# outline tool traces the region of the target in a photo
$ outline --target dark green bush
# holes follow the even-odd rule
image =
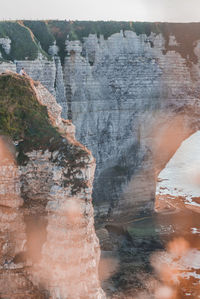
[[[2,52],[3,54],[5,59],[10,60],[23,60],[25,59],[32,60],[36,59],[40,50],[34,38],[26,27],[22,26],[19,22],[13,22],[15,21],[11,22],[0,22],[0,37],[8,37],[12,40],[11,47],[11,51],[9,55],[6,55],[3,50]]]
[[[48,24],[44,21],[23,21],[24,25],[29,28],[40,43],[43,50],[47,53],[48,53],[49,46],[51,46],[55,40],[55,38],[51,32],[50,32]]]

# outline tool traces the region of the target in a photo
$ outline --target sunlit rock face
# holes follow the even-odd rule
[[[164,210],[162,209],[171,210],[180,210],[184,208],[188,208],[200,212],[200,157],[199,153],[200,145],[200,131],[199,130],[183,142],[174,155],[167,164],[165,168],[161,171],[158,177],[156,192],[156,210]]]
[[[44,113],[43,117],[48,120],[46,124],[47,128],[46,134],[53,134],[48,142],[48,136],[42,136],[45,142],[42,149],[42,138],[36,139],[42,134],[43,126],[39,133],[34,132],[32,139],[36,138],[29,149],[30,143],[26,143],[26,133],[16,140],[16,136],[11,133],[9,138],[4,136],[0,138],[0,212],[1,216],[0,225],[0,297],[12,299],[16,298],[20,299],[25,298],[43,299],[48,298],[56,299],[105,298],[104,294],[100,287],[98,277],[98,265],[100,252],[99,243],[94,230],[93,208],[91,201],[92,185],[95,168],[95,160],[89,151],[74,139],[74,127],[70,121],[61,120],[61,107],[56,103],[55,98],[40,84],[11,74],[0,76],[0,84],[7,82],[7,95],[8,107],[10,102],[16,101],[15,109],[23,94],[15,99],[9,94],[9,90],[12,86],[22,88],[27,95],[35,100],[31,110],[32,115],[27,119],[26,126],[31,122],[33,128],[40,119],[35,122],[34,117],[39,117],[38,110],[43,109],[38,103],[47,107],[48,116]],[[14,124],[17,131],[20,119],[15,120]],[[1,132],[6,129],[0,120]],[[58,128],[57,134],[52,125]],[[26,118],[27,110],[23,116]],[[24,96],[23,100],[29,100]]]

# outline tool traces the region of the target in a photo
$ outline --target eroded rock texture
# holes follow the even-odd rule
[[[40,84],[13,74],[7,74],[0,77],[0,85],[5,84],[7,89],[7,99],[9,113],[13,112],[10,123],[10,127],[5,127],[2,119],[0,126],[1,134],[10,132],[9,138],[1,135],[0,142],[0,179],[1,183],[0,194],[0,209],[1,217],[0,248],[1,252],[0,269],[0,297],[12,299],[33,298],[71,299],[76,298],[105,298],[98,281],[99,244],[94,230],[93,219],[93,208],[91,202],[92,185],[95,167],[95,160],[89,151],[74,139],[74,127],[71,122],[62,120],[60,116],[61,108],[56,102],[53,96]],[[28,116],[28,107],[22,111],[20,116],[17,112],[16,107],[21,104],[20,99],[28,101],[24,94],[35,100],[26,104],[31,106],[32,114]],[[47,120],[45,129],[46,135],[42,137],[44,126],[39,132],[35,130],[36,123],[40,122],[39,109],[44,112],[42,121]],[[21,115],[23,125],[25,129],[21,137],[18,128]],[[15,98],[10,88],[17,88],[18,98]],[[16,132],[12,133],[9,128],[15,125]],[[32,145],[26,142],[31,135]],[[47,106],[47,113],[44,107],[41,108],[40,104]],[[57,126],[58,132],[51,126]],[[28,131],[30,122],[32,130]]]
[[[91,150],[97,162],[93,194],[96,212],[96,216],[113,216],[121,214],[129,215],[152,211],[154,205],[155,191],[155,182],[158,174],[172,156],[182,141],[199,128],[199,91],[200,43],[199,24],[155,24],[148,30],[130,31],[126,30],[113,34],[106,38],[101,35],[91,34],[87,36],[82,36],[81,40],[66,41],[66,51],[62,51],[65,58],[61,67],[59,48],[54,40],[49,48],[49,52],[52,56],[52,60],[48,60],[40,53],[37,60],[17,60],[12,64],[5,63],[0,64],[0,72],[10,67],[19,69],[23,66],[29,75],[34,79],[42,82],[52,94],[56,95],[57,101],[63,108],[62,114],[64,118],[71,119],[76,126],[76,138]],[[58,25],[54,29],[54,33],[60,30]],[[146,24],[134,24],[135,28]],[[62,23],[63,31],[66,25]],[[142,35],[143,31],[150,31]],[[156,30],[150,29],[157,26]]]
[[[65,44],[70,57],[65,58],[64,71],[64,79],[66,87],[66,95],[69,111],[63,110],[64,116],[71,117],[77,128],[76,137],[84,144],[90,148],[97,160],[97,167],[94,188],[94,196],[97,214],[104,215],[131,214],[153,210],[153,202],[155,195],[155,178],[184,139],[199,128],[199,123],[199,60],[199,40],[193,41],[189,51],[185,42],[179,43],[174,35],[170,35],[167,41],[163,34],[139,35],[130,31],[126,31],[110,36],[106,41],[102,36],[90,35],[85,39],[83,44],[73,41]]]

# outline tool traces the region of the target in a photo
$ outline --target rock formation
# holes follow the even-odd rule
[[[197,131],[182,143],[181,145],[174,155],[167,164],[165,168],[161,171],[158,177],[156,192],[156,211],[164,211],[177,212],[188,208],[189,209],[198,212],[200,211],[200,200],[199,196],[200,192],[199,179],[200,178],[199,155],[200,131]]]
[[[130,31],[125,31],[111,36],[106,40],[102,37],[98,38],[94,35],[89,35],[82,44],[85,58],[81,56],[81,50],[77,51],[77,47],[74,42],[68,43],[67,50],[72,54],[65,59],[64,70],[64,81],[66,85],[66,97],[68,101],[68,117],[72,117],[77,129],[77,138],[91,149],[97,160],[96,178],[94,188],[94,194],[96,209],[99,214],[127,214],[127,209],[130,214],[152,210],[155,193],[155,178],[159,172],[183,140],[198,128],[199,102],[199,66],[198,41],[194,50],[198,60],[195,64],[188,58],[183,57],[176,47],[174,36],[170,36],[169,45],[174,49],[166,50],[166,40],[162,34],[140,35]]]
[[[0,43],[2,46],[2,47],[7,55],[10,54],[11,46],[11,40],[8,38],[0,38]]]
[[[94,229],[93,210],[91,201],[92,185],[95,167],[95,160],[89,151],[74,139],[75,130],[71,122],[61,118],[61,108],[56,102],[54,97],[38,82],[10,73],[0,76],[0,108],[1,114],[0,131],[1,136],[0,141],[0,179],[1,183],[0,194],[1,231],[0,238],[1,259],[0,264],[0,297],[12,299],[17,298],[50,298],[54,299],[91,298],[105,298],[104,294],[100,287],[98,279],[99,245]]]
[[[89,34],[91,29],[81,32],[78,28],[84,28],[84,24],[64,22],[58,22],[40,23],[47,35],[51,32],[49,36],[49,43],[45,44],[41,31],[36,30],[36,23],[29,21],[23,23],[30,28],[40,42],[36,61],[25,60],[25,56],[13,61],[12,68],[17,66],[17,70],[23,66],[31,77],[46,86],[51,93],[57,97],[57,101],[63,108],[62,115],[65,119],[71,118],[76,127],[76,138],[90,149],[97,161],[97,165],[93,193],[96,215],[101,216],[112,216],[122,214],[127,214],[127,207],[131,217],[132,213],[148,212],[153,209],[155,194],[155,184],[158,173],[165,165],[183,140],[199,128],[199,78],[200,56],[199,47],[200,43],[199,24],[175,24],[119,23],[107,25],[105,32],[97,31],[103,24],[91,22],[92,30],[98,34]],[[1,72],[10,66],[5,61],[0,66]],[[52,55],[51,59],[45,55],[41,48]],[[118,29],[111,30],[112,25]]]

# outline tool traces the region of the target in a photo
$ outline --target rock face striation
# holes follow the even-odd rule
[[[106,41],[102,36],[90,35],[84,41],[82,45],[74,42],[68,42],[66,48],[70,56],[65,58],[64,71],[64,81],[66,85],[66,96],[68,103],[68,112],[63,110],[64,116],[71,117],[77,128],[77,138],[91,149],[97,160],[97,167],[94,188],[94,196],[97,213],[104,215],[121,214],[130,211],[130,215],[138,212],[152,209],[155,195],[155,179],[162,168],[183,140],[198,129],[199,105],[199,55],[198,51],[199,41],[194,42],[193,49],[197,60],[194,64],[189,57],[185,57],[178,47],[180,46],[173,35],[169,36],[168,48],[163,34],[139,35],[130,31],[126,31],[110,36]],[[85,52],[85,58],[80,54]],[[185,45],[180,45],[184,49]]]
[[[62,116],[67,119],[71,119],[76,127],[76,138],[91,150],[97,162],[93,193],[96,216],[113,216],[121,214],[127,214],[127,207],[130,214],[151,211],[154,205],[156,179],[158,174],[173,155],[183,140],[199,129],[199,111],[200,43],[199,24],[159,24],[157,30],[152,29],[144,31],[124,30],[106,37],[102,35],[92,34],[83,35],[82,39],[69,40],[66,33],[66,39],[64,59],[59,56],[60,39],[57,38],[58,45],[53,41],[48,50],[52,57],[51,61],[46,59],[40,50],[36,60],[16,60],[12,65],[4,61],[0,66],[0,71],[15,67],[17,71],[23,66],[27,72],[32,78],[41,82],[56,97],[57,101],[62,107]],[[59,30],[50,23],[51,32],[56,34]],[[32,24],[30,28],[39,37]],[[66,27],[62,27],[63,33]],[[44,43],[41,37],[41,45]]]
[[[74,138],[75,130],[72,123],[61,118],[61,108],[56,102],[54,97],[39,83],[11,73],[0,76],[0,87],[2,92],[0,98],[1,113],[0,130],[1,134],[0,141],[0,179],[1,183],[0,194],[1,231],[0,236],[0,248],[1,252],[0,269],[0,298],[36,298],[68,299],[77,298],[105,298],[98,281],[99,244],[94,229],[93,209],[91,201],[92,185],[95,168],[95,161],[91,153]],[[3,110],[5,100],[7,104],[7,112]]]

